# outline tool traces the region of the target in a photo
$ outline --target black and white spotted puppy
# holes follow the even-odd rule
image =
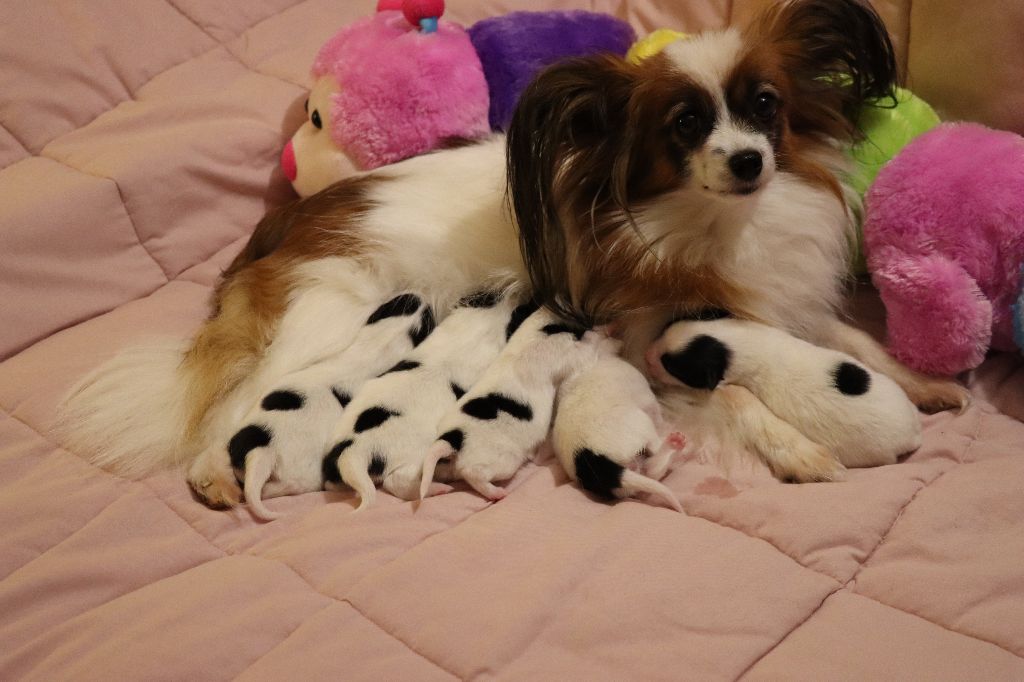
[[[434,327],[433,310],[415,294],[404,293],[388,300],[372,311],[350,345],[340,353],[282,377],[245,416],[241,423],[246,424],[234,433],[226,447],[236,476],[243,477],[245,499],[256,516],[268,520],[278,517],[263,504],[263,498],[314,491],[323,489],[322,458],[336,424],[355,393],[365,382],[381,373],[404,357],[430,334]]]
[[[625,498],[646,494],[680,513],[682,508],[676,496],[660,481],[666,474],[673,456],[684,449],[686,442],[681,432],[670,432],[663,419],[660,405],[643,374],[617,355],[618,344],[606,346],[594,363],[569,377],[558,390],[557,409],[552,429],[552,442],[557,458],[571,479],[590,492],[605,499]]]
[[[537,310],[522,322],[499,357],[458,403],[444,415],[438,426],[439,438],[426,454],[420,491],[423,497],[429,491],[438,461],[449,459],[453,475],[466,481],[473,489],[490,500],[501,500],[507,492],[492,482],[509,479],[526,461],[548,435],[557,388],[566,377],[595,359],[598,345],[603,336],[565,325],[545,310]]]
[[[462,300],[423,343],[379,377],[368,381],[357,393],[337,426],[331,442],[336,443],[323,459],[324,480],[333,483],[344,482],[360,495],[360,510],[373,502],[377,482],[390,493],[402,499],[413,500],[419,496],[423,459],[427,450],[436,437],[438,423],[443,416],[494,361],[507,343],[507,331],[516,297],[498,292],[481,292]],[[426,490],[427,495],[444,493],[452,488],[442,483],[431,483]]]
[[[873,466],[896,463],[898,456],[917,450],[921,443],[921,425],[919,413],[900,388],[889,377],[869,370],[846,354],[807,343],[773,327],[749,321],[727,318],[709,321],[682,321],[670,325],[648,350],[646,358],[651,376],[662,382],[679,384],[699,389],[714,389],[721,384],[742,386],[759,399],[767,408],[810,440],[825,447],[844,467]]]

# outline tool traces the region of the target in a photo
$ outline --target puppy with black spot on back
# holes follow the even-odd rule
[[[364,383],[400,360],[429,336],[435,324],[432,308],[414,293],[403,293],[386,301],[372,311],[348,348],[336,355],[284,376],[240,421],[244,425],[233,434],[226,447],[235,476],[242,478],[245,498],[255,516],[265,520],[277,519],[279,514],[268,509],[263,503],[264,498],[322,490],[324,483],[321,466],[324,451],[337,421],[343,414],[355,393]],[[225,444],[213,446],[210,456],[222,456]]]
[[[895,463],[899,456],[915,451],[921,444],[921,422],[918,410],[891,378],[868,369],[847,354],[809,344],[781,330],[754,322],[726,317],[718,320],[689,320],[672,323],[650,347],[646,355],[650,375],[661,382],[712,391],[740,388],[753,394],[776,416],[825,449],[831,459],[815,480],[837,478],[845,467],[875,466]]]
[[[557,388],[569,375],[594,361],[603,336],[562,322],[545,309],[536,310],[523,319],[527,310],[521,307],[510,323],[510,330],[518,324],[501,354],[476,383],[440,421],[436,433],[440,434],[424,459],[420,495],[425,496],[429,491],[437,465],[444,460],[454,477],[465,481],[480,494],[493,501],[501,500],[507,492],[492,482],[510,479],[548,436]]]
[[[570,478],[586,490],[604,499],[627,498],[645,494],[679,512],[683,511],[677,497],[660,480],[666,475],[673,456],[684,449],[687,441],[679,431],[670,432],[663,419],[660,405],[643,374],[633,366],[618,356],[619,343],[609,340],[602,347],[595,362],[570,376],[561,386],[557,395],[557,407],[552,430],[552,442],[556,456]]]
[[[419,498],[423,458],[430,445],[436,438],[438,421],[478,379],[497,357],[507,343],[507,329],[518,297],[511,292],[483,291],[463,299],[423,343],[380,376],[367,382],[355,396],[334,432],[331,442],[335,444],[323,459],[324,480],[331,484],[344,483],[356,490],[360,498],[359,510],[369,506],[374,500],[377,484],[400,499],[411,500]],[[448,492],[452,488],[444,483],[431,482],[424,494],[433,495]]]

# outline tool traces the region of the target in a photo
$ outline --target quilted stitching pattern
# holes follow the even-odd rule
[[[723,472],[699,461],[677,466],[666,482],[683,500],[687,516],[629,501],[611,507],[586,498],[551,462],[527,466],[511,483],[512,494],[496,506],[463,491],[416,506],[382,495],[376,507],[355,518],[350,494],[320,493],[268,501],[289,516],[270,524],[257,524],[244,509],[217,513],[197,504],[178,473],[131,482],[97,470],[47,436],[55,402],[70,382],[123,347],[153,335],[187,336],[203,318],[210,288],[265,208],[288,194],[275,166],[277,150],[301,117],[301,89],[314,50],[336,27],[367,10],[330,0],[154,1],[112,10],[93,2],[84,21],[107,52],[91,50],[49,3],[33,7],[17,25],[57,43],[52,54],[8,59],[0,39],[0,91],[33,93],[0,106],[0,250],[3,254],[0,386],[0,660],[0,679],[112,678],[377,679],[560,678],[743,679],[886,677],[1018,679],[1024,676],[1024,459],[1024,426],[980,401],[965,414],[928,417],[923,449],[899,465],[855,472],[842,484],[782,486],[760,469]],[[732,3],[706,0],[661,13],[650,3],[591,2],[646,29],[669,23],[691,28],[725,23]],[[1020,405],[1021,363],[1004,361],[983,393],[988,400]],[[448,11],[462,22],[502,11],[509,3],[454,0]],[[18,79],[60,72],[69,84],[58,96]],[[119,19],[106,25],[95,17],[117,11]]]

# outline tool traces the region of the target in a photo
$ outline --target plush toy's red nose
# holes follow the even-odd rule
[[[294,182],[297,175],[297,168],[294,150],[292,141],[288,141],[282,152],[280,161],[282,169],[290,182]]]

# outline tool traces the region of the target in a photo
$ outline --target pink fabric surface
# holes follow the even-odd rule
[[[342,24],[373,10],[371,0],[236,0],[69,4],[54,2],[5,4],[0,15],[0,335],[0,679],[627,679],[1022,679],[1024,671],[1024,423],[1024,371],[1019,355],[992,355],[970,378],[978,401],[963,414],[927,417],[923,448],[899,465],[852,472],[845,483],[794,486],[778,483],[759,467],[725,473],[706,462],[679,463],[665,482],[683,500],[686,516],[630,500],[610,507],[574,488],[552,461],[529,465],[511,482],[511,496],[494,506],[464,490],[414,506],[382,494],[375,507],[355,517],[350,493],[316,493],[267,501],[289,515],[270,524],[256,522],[245,509],[212,511],[197,503],[178,472],[130,482],[96,469],[50,436],[54,405],[72,382],[122,348],[153,336],[187,337],[203,319],[211,287],[266,207],[288,197],[288,182],[275,171],[279,149],[302,119],[303,86],[317,48]],[[723,25],[747,3],[705,0],[691,2],[450,0],[447,15],[464,23],[513,8],[581,8],[613,12],[644,32],[663,25],[688,30]],[[910,26],[909,5],[889,1],[881,7],[895,26]],[[868,292],[857,316],[877,326],[881,310]]]

